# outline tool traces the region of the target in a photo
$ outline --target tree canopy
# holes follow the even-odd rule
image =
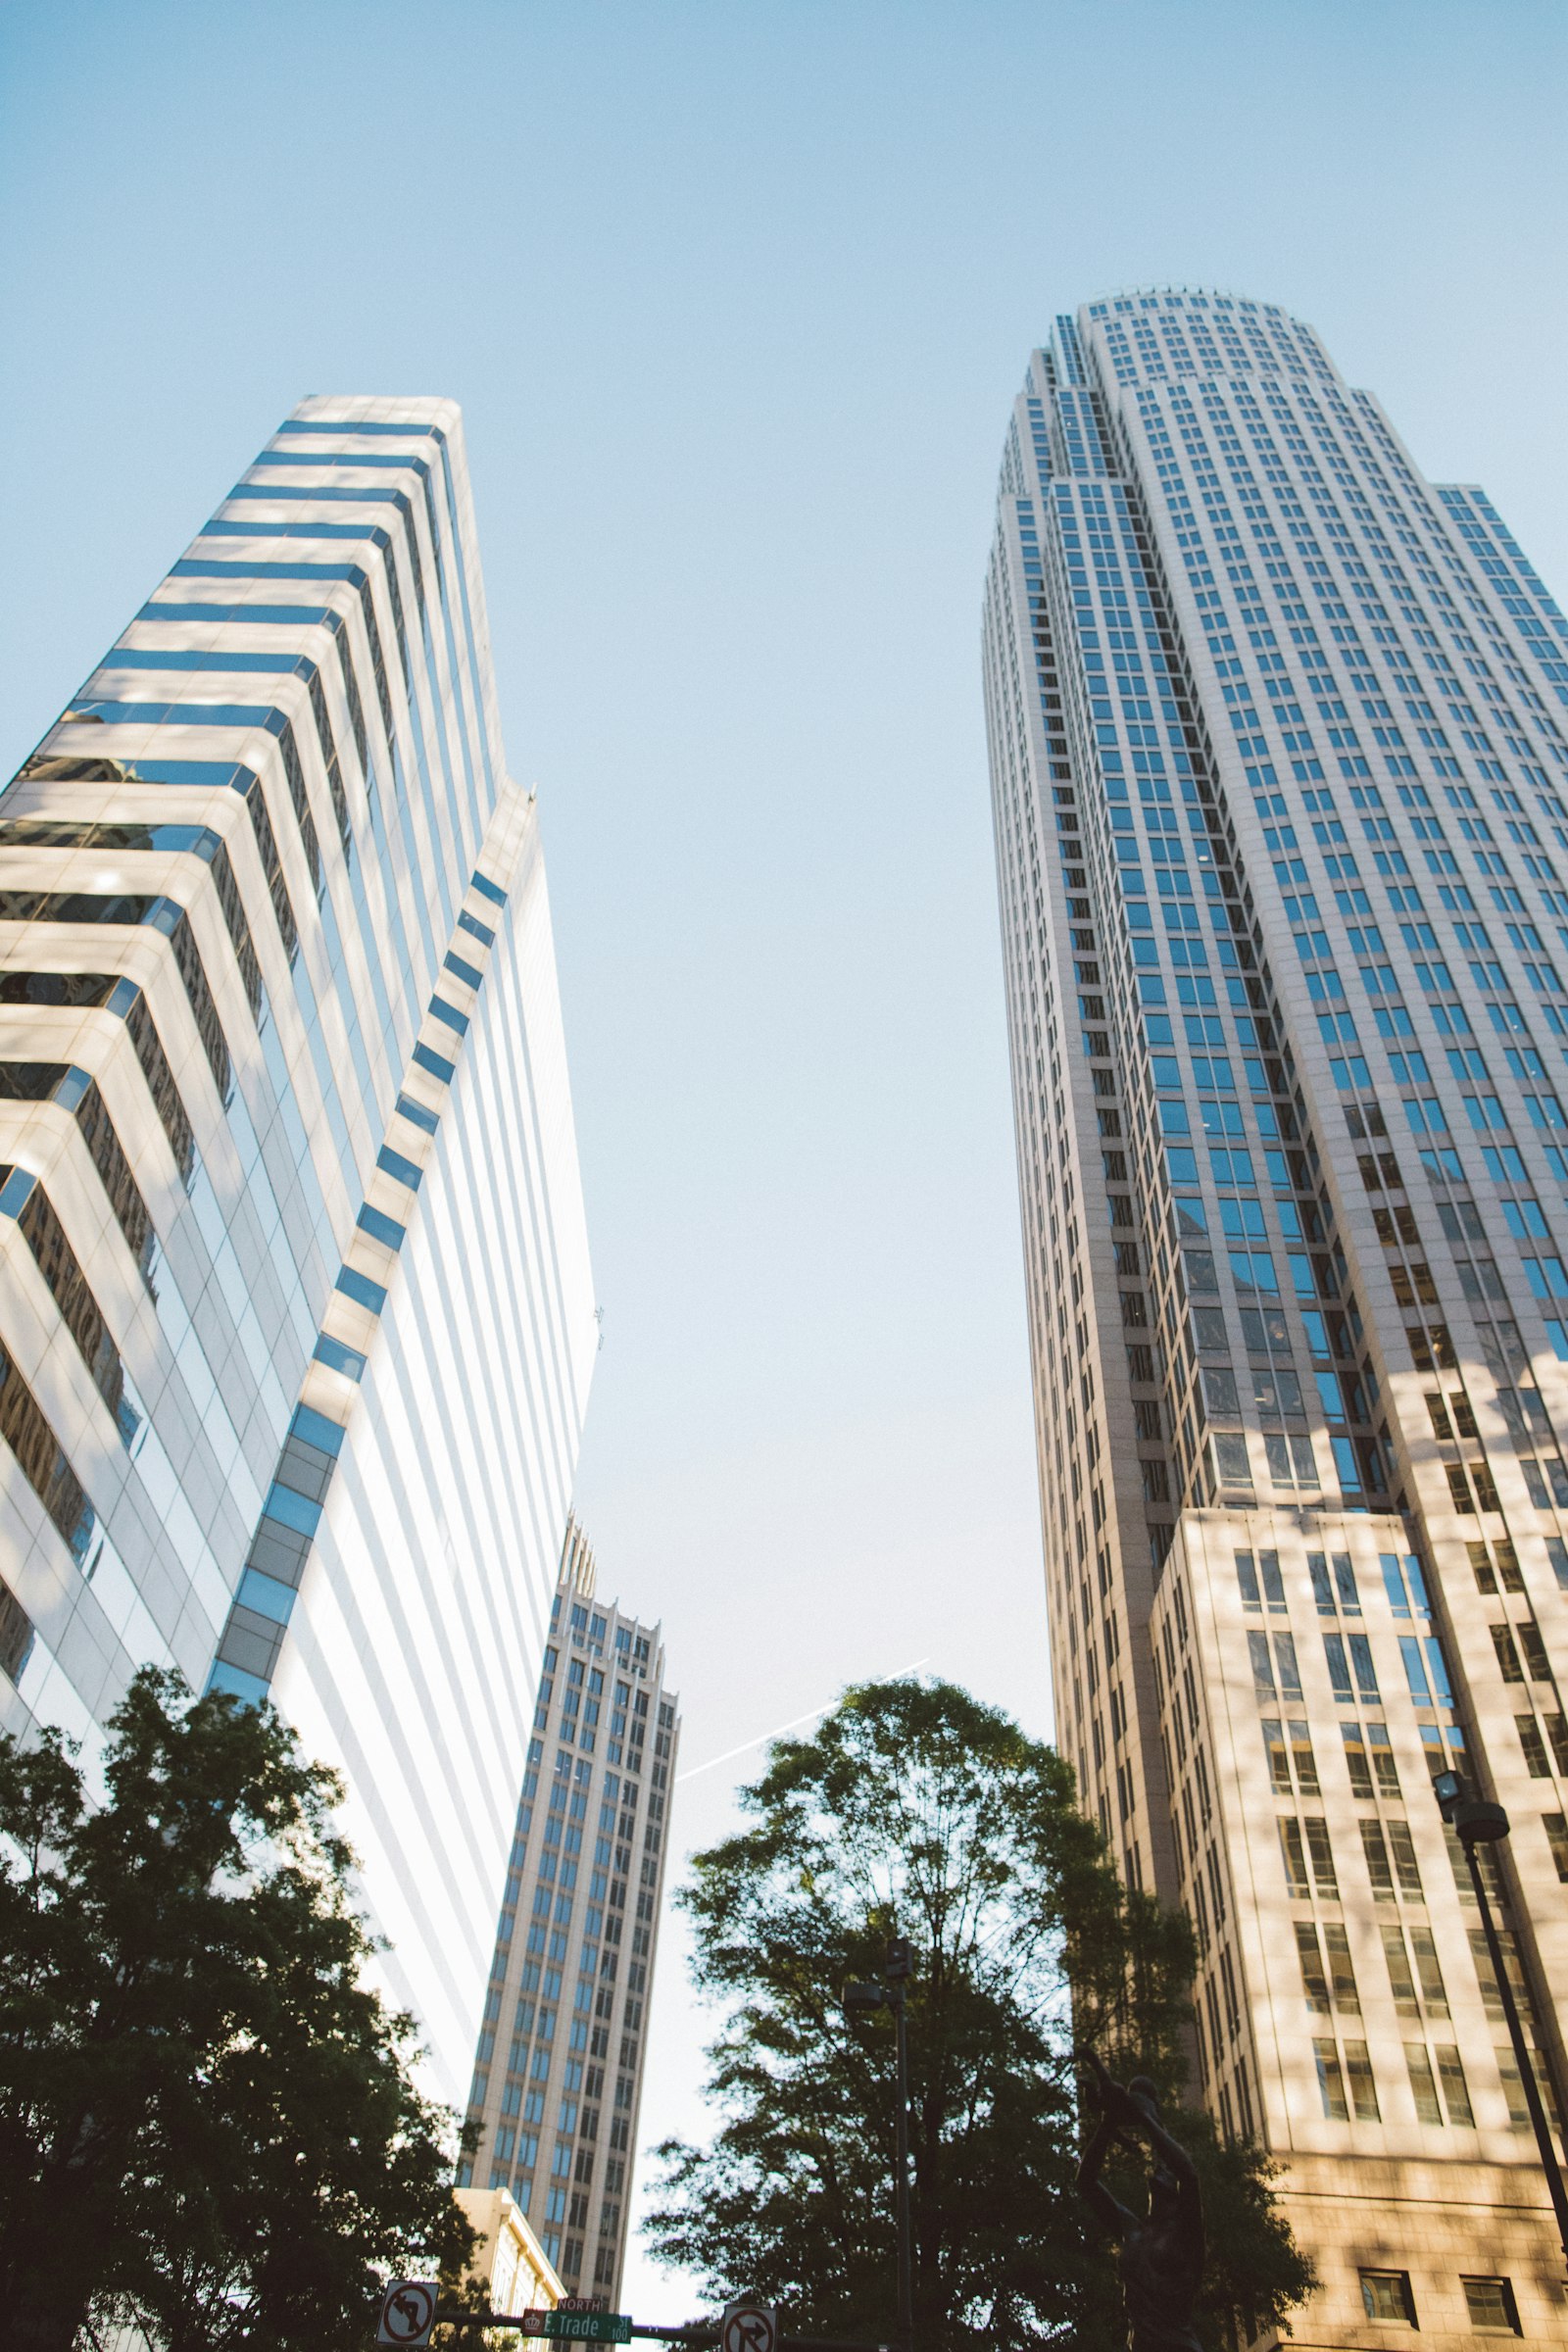
[[[896,2112],[891,2016],[847,2025],[840,1996],[847,1980],[878,1977],[890,1936],[912,1942],[915,1972],[907,1988],[916,2330],[921,2352],[1023,2351],[1060,2343],[1124,2347],[1113,2258],[1072,2187],[1082,2137],[1074,2042],[1094,2044],[1117,2072],[1150,2076],[1200,2171],[1214,2247],[1203,2313],[1216,2342],[1232,2309],[1282,2316],[1312,2282],[1270,2197],[1267,2165],[1254,2148],[1223,2144],[1206,2118],[1178,2108],[1194,1951],[1186,1921],[1119,1884],[1098,1830],[1075,1806],[1072,1773],[1060,1757],[954,1685],[904,1681],[851,1689],[811,1740],[778,1742],[760,1780],[740,1796],[751,1825],[696,1858],[685,1903],[695,1927],[697,1986],[727,2013],[710,2056],[710,2093],[721,2121],[710,2147],[665,2143],[662,2204],[648,2225],[658,2256],[700,2273],[714,2298],[751,2290],[777,2299],[799,2328],[886,2341],[896,2316],[891,2161]],[[1109,2171],[1119,2196],[1136,2196],[1132,2178]]]
[[[175,1677],[144,1670],[111,1721],[101,1803],[93,1804],[70,1745],[51,1731],[27,1747],[0,1737],[0,2297],[18,2352],[71,2352],[79,2328],[131,2322],[167,2352],[234,2352],[263,2342],[283,2352],[337,2352],[367,2340],[379,2278],[390,2271],[463,2266],[473,2238],[452,2197],[452,2120],[415,2087],[413,2021],[389,2011],[365,1977],[374,1947],[351,1899],[352,1856],[331,1823],[338,1783],[303,1759],[280,1717],[217,1694],[193,1700]]]

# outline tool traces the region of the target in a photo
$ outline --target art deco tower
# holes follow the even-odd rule
[[[1554,2233],[1473,1900],[1429,1788],[1433,1772],[1459,1764],[1514,1821],[1499,1883],[1516,1981],[1546,2071],[1561,2082],[1560,2010],[1568,1981],[1568,627],[1482,492],[1429,485],[1372,396],[1347,387],[1313,332],[1273,306],[1205,293],[1145,292],[1089,304],[1033,356],[1007,438],[986,599],[985,670],[1058,1737],[1129,1880],[1185,1904],[1199,1930],[1201,2086],[1226,2127],[1255,2132],[1284,2164],[1293,2222],[1325,2282],[1297,2339],[1347,2347],[1409,2327],[1458,2342],[1494,2327],[1568,2335]]]
[[[569,2292],[618,2299],[627,2237],[653,1976],[669,1834],[669,1800],[679,1738],[678,1698],[667,1689],[662,1633],[595,1597],[595,1558],[574,1520],[568,1527],[536,1704],[469,2101],[477,2137],[470,2175],[483,2187],[508,2189],[523,2209]]]
[[[445,400],[310,399],[280,428],[0,799],[0,1720],[58,1723],[92,1746],[134,1668],[150,1661],[253,1699],[269,1693],[347,1783],[346,1819],[394,1996],[417,2014],[439,2090],[462,2100],[527,1739],[514,1697],[537,1680],[597,1336],[535,807],[506,775],[459,412]]]

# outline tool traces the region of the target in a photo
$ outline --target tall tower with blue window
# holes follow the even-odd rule
[[[1392,2324],[1464,2339],[1498,2325],[1564,2338],[1559,2251],[1467,1872],[1430,1791],[1435,1774],[1457,1766],[1513,1817],[1497,1879],[1509,1964],[1549,2096],[1561,2096],[1568,1965],[1568,625],[1483,492],[1429,484],[1373,396],[1346,384],[1313,330],[1272,305],[1213,292],[1158,289],[1089,303],[1033,354],[1007,434],[985,599],[984,665],[1058,1740],[1127,1879],[1188,1909],[1200,1946],[1197,2031],[1200,2086],[1224,2129],[1261,2139],[1324,2284],[1301,2328],[1344,2348]]]

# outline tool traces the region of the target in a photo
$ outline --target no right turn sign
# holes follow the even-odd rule
[[[721,2323],[720,2352],[778,2352],[779,2323],[777,2307],[751,2300],[740,2300],[726,2304]]]

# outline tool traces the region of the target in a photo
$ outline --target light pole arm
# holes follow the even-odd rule
[[[1529,2113],[1553,2207],[1566,2263],[1568,2259],[1568,2198],[1551,2132],[1538,2089],[1531,2054],[1527,2044],[1482,1876],[1473,1839],[1464,1838],[1465,1853]]]

